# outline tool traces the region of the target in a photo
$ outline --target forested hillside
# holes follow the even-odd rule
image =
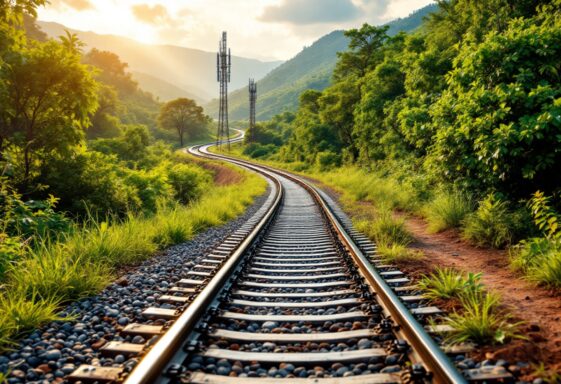
[[[132,71],[146,74],[152,76],[151,82],[144,82],[147,78],[142,77],[136,78],[142,86],[153,91],[157,91],[159,86],[165,88],[167,82],[188,92],[182,96],[187,98],[189,94],[195,95],[200,100],[207,101],[214,97],[218,86],[216,82],[216,53],[168,45],[153,45],[143,44],[133,40],[122,37],[109,35],[102,35],[91,32],[78,31],[66,28],[62,25],[55,23],[38,21],[39,27],[46,32],[48,36],[55,38],[63,34],[66,29],[76,34],[79,39],[85,43],[88,49],[95,48],[115,52],[123,61],[127,63]],[[260,79],[281,63],[277,61],[267,62],[237,56],[233,51],[232,64],[236,69],[232,74],[232,89],[236,89],[245,85],[249,77]],[[166,92],[174,92],[177,88],[154,94],[166,101]],[[151,86],[155,79],[163,80],[157,87]]]
[[[332,74],[337,61],[337,53],[346,50],[348,46],[348,40],[342,31],[334,31],[316,41],[309,47],[304,48],[298,55],[276,68],[258,82],[257,120],[266,120],[283,111],[296,111],[298,104],[298,97],[301,92],[307,89],[324,90],[330,83]],[[412,31],[420,26],[424,17],[436,9],[436,5],[429,5],[413,13],[408,17],[390,22],[388,34],[393,35],[401,31]],[[247,119],[249,107],[246,87],[231,93],[229,99],[230,119],[235,120]],[[217,101],[213,100],[206,108],[210,114],[217,115]]]
[[[386,209],[399,209],[423,215],[435,231],[458,227],[464,238],[480,246],[504,247],[513,246],[511,264],[531,279],[545,285],[561,287],[561,233],[559,228],[561,201],[561,125],[561,13],[559,0],[528,1],[488,0],[476,3],[466,0],[441,2],[438,11],[431,15],[418,32],[390,36],[387,27],[364,26],[344,33],[350,41],[349,49],[339,56],[331,85],[322,91],[311,89],[301,93],[297,114],[284,113],[250,131],[244,152],[247,156],[275,161],[291,169],[319,173],[316,177],[329,180],[358,199],[365,198]],[[378,239],[379,252],[397,252],[396,244],[380,249],[383,239]]]

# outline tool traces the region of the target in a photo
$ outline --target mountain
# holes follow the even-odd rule
[[[334,31],[322,37],[310,46],[305,48],[293,58],[277,67],[262,79],[257,82],[257,90],[258,94],[256,111],[258,120],[267,120],[275,115],[284,111],[296,111],[298,104],[298,98],[301,92],[307,89],[322,90],[329,86],[332,73],[337,61],[337,52],[346,50],[348,46],[348,41],[343,31]],[[437,9],[437,5],[433,4],[418,10],[407,17],[394,20],[386,25],[390,27],[388,33],[394,35],[401,31],[409,32],[418,28],[422,23],[424,17]],[[249,103],[247,87],[232,92],[229,96],[229,119],[234,120],[244,120],[248,118]],[[218,113],[218,100],[215,99],[208,104],[205,109],[215,117]]]
[[[158,89],[163,94],[153,93],[163,99],[165,95],[176,94],[178,90],[186,90],[183,96],[194,95],[201,101],[208,102],[218,93],[218,84],[216,80],[216,53],[170,45],[153,45],[143,44],[128,38],[111,35],[102,35],[92,32],[87,32],[69,29],[58,23],[38,21],[39,27],[50,37],[57,37],[64,34],[66,29],[75,34],[86,44],[86,50],[93,48],[115,52],[124,62],[128,63],[130,71],[143,74],[142,80],[154,89]],[[236,56],[232,56],[232,65],[235,69],[232,73],[231,86],[235,89],[245,85],[249,77],[260,79],[282,62],[276,61],[268,62]],[[164,84],[175,85],[175,91]],[[163,82],[157,85],[158,78]],[[140,84],[142,79],[138,78]]]
[[[169,101],[181,97],[186,97],[194,100],[199,104],[204,103],[205,100],[194,94],[159,78],[142,72],[132,71],[132,77],[139,84],[140,88],[151,93],[163,102]]]

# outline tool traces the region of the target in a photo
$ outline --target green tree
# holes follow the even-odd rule
[[[58,36],[62,44],[66,49],[75,54],[82,54],[82,49],[85,45],[78,37],[75,33],[72,33],[65,29],[65,35]]]
[[[46,43],[32,42],[10,57],[8,64],[2,67],[0,74],[5,83],[5,92],[0,93],[1,117],[0,135],[4,151],[8,150],[14,159],[21,164],[19,180],[24,188],[28,185],[38,164],[55,154],[67,154],[83,139],[83,132],[89,123],[89,116],[97,106],[96,90],[97,86],[88,67],[80,63],[80,56],[75,52],[70,51],[54,40]]]
[[[345,32],[345,36],[350,39],[348,51],[338,53],[339,59],[334,74],[336,80],[349,76],[362,77],[366,75],[367,71],[383,59],[383,55],[381,49],[389,38],[387,34],[388,26],[378,27],[365,23],[360,29],[352,29]]]
[[[481,45],[465,44],[455,63],[457,68],[450,74],[450,86],[433,108],[436,142],[430,158],[437,169],[451,180],[457,180],[472,188],[485,191],[489,189],[503,191],[512,196],[526,196],[538,189],[549,193],[559,191],[561,187],[558,176],[561,172],[561,88],[560,84],[561,64],[559,60],[561,53],[561,24],[549,25],[537,25],[530,20],[515,20],[504,33],[491,33]]]
[[[167,103],[162,106],[158,119],[161,128],[169,130],[175,130],[179,137],[180,144],[183,148],[185,138],[190,139],[197,138],[203,136],[206,130],[208,119],[203,112],[203,108],[197,105],[195,101],[185,98],[178,98]]]

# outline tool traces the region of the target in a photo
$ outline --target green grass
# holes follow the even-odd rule
[[[423,276],[417,285],[419,289],[423,291],[423,296],[431,300],[438,299],[458,299],[467,292],[473,293],[481,291],[483,287],[480,282],[481,278],[481,273],[474,274],[472,273],[464,274],[450,268],[436,268],[434,272],[428,275]]]
[[[465,221],[462,235],[466,239],[479,246],[490,246],[496,248],[501,248],[510,245],[514,237],[515,219],[513,214],[509,211],[507,203],[491,195],[480,202],[476,211],[468,215]]]
[[[20,335],[24,334],[32,330],[39,324],[62,319],[57,313],[60,302],[56,295],[49,298],[41,298],[38,294],[33,294],[29,297],[24,293],[16,291],[0,296],[0,352],[14,343],[14,337]]]
[[[462,310],[451,313],[446,319],[446,323],[454,329],[447,337],[447,341],[453,344],[462,343],[470,341],[480,345],[493,344],[501,344],[510,339],[523,337],[519,332],[519,327],[521,323],[512,323],[510,315],[500,310],[500,299],[497,294],[480,291],[474,292],[466,292],[460,296],[460,301],[462,305]]]
[[[438,232],[452,228],[459,228],[462,224],[466,216],[473,211],[473,204],[472,199],[463,193],[459,192],[441,192],[431,201],[424,206],[421,211],[429,224],[429,230],[433,232]]]
[[[157,250],[192,239],[193,235],[212,226],[220,225],[242,214],[255,197],[265,192],[267,182],[254,173],[239,170],[243,184],[234,184],[226,186],[210,186],[200,199],[188,205],[171,204],[161,205],[156,214],[150,216],[130,215],[121,221],[101,222],[92,219],[86,225],[79,227],[57,242],[44,241],[8,270],[4,288],[0,294],[0,348],[8,346],[21,334],[46,322],[58,319],[56,312],[62,304],[97,293],[111,282],[113,271],[122,266],[136,264],[154,255]]]
[[[561,240],[550,239],[546,238],[533,238],[522,242],[510,250],[510,261],[513,268],[524,273],[528,280],[540,285],[544,285],[552,288],[561,289]]]
[[[377,246],[377,253],[384,259],[389,262],[405,261],[419,257],[418,253],[415,253],[406,247],[412,242],[413,237],[405,227],[405,223],[404,219],[393,217],[392,212],[388,210],[381,210],[374,213],[372,218],[359,220],[354,222],[355,228],[362,232],[375,242]]]

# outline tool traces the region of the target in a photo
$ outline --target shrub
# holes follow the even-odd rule
[[[258,158],[264,158],[270,156],[278,151],[278,147],[273,144],[265,144],[265,145],[257,143],[252,143],[244,147],[243,154],[255,159]]]
[[[478,292],[482,290],[482,284],[480,283],[481,273],[473,274],[472,272],[465,275],[450,268],[439,268],[437,267],[435,271],[429,275],[424,275],[416,286],[423,291],[423,295],[429,299],[446,299],[459,298],[463,294],[467,292]]]
[[[0,282],[2,281],[7,270],[16,262],[23,257],[25,253],[26,245],[22,241],[22,240],[16,237],[10,237],[5,233],[0,233]]]
[[[523,272],[527,275],[528,279],[537,283],[556,288],[561,288],[561,231],[559,228],[560,216],[551,206],[551,198],[544,196],[544,194],[537,191],[527,205],[531,208],[536,226],[542,231],[545,237],[537,237],[528,239],[521,242],[515,247],[511,248],[511,264],[514,268]]]
[[[446,318],[446,323],[454,329],[447,337],[447,341],[453,343],[463,343],[468,341],[472,341],[478,344],[488,344],[503,343],[507,340],[513,338],[524,338],[520,335],[518,330],[520,323],[510,323],[511,316],[503,312],[498,308],[500,300],[496,294],[492,293],[485,293],[481,291],[463,293],[460,297],[462,308],[461,312],[455,311]]]
[[[468,240],[480,246],[491,246],[496,248],[500,248],[509,245],[512,241],[515,235],[515,219],[513,214],[508,209],[507,203],[492,195],[490,195],[478,204],[480,205],[475,212],[468,215],[465,221],[463,231],[463,237]]]
[[[172,166],[168,165],[168,169],[167,173],[168,177],[168,181],[175,191],[174,198],[184,204],[196,199],[203,193],[204,189],[208,187],[211,181],[210,174],[198,167],[186,164],[179,163]]]
[[[332,168],[340,165],[341,160],[341,156],[335,153],[328,151],[317,152],[316,159],[316,165],[320,171],[325,171]]]
[[[167,179],[167,175],[158,169],[148,171],[144,170],[130,170],[126,172],[125,184],[132,186],[141,202],[141,206],[144,211],[150,213],[156,212],[157,205],[159,200],[173,200],[174,192]]]
[[[511,265],[516,269],[525,273],[528,279],[537,283],[556,288],[561,288],[561,241],[544,238],[532,238],[521,242],[516,246],[511,249],[510,254]]]
[[[434,200],[426,205],[423,210],[423,213],[429,224],[429,231],[438,232],[451,228],[459,228],[466,216],[473,211],[473,206],[472,199],[464,193],[454,191],[452,192],[442,192],[436,196]]]

